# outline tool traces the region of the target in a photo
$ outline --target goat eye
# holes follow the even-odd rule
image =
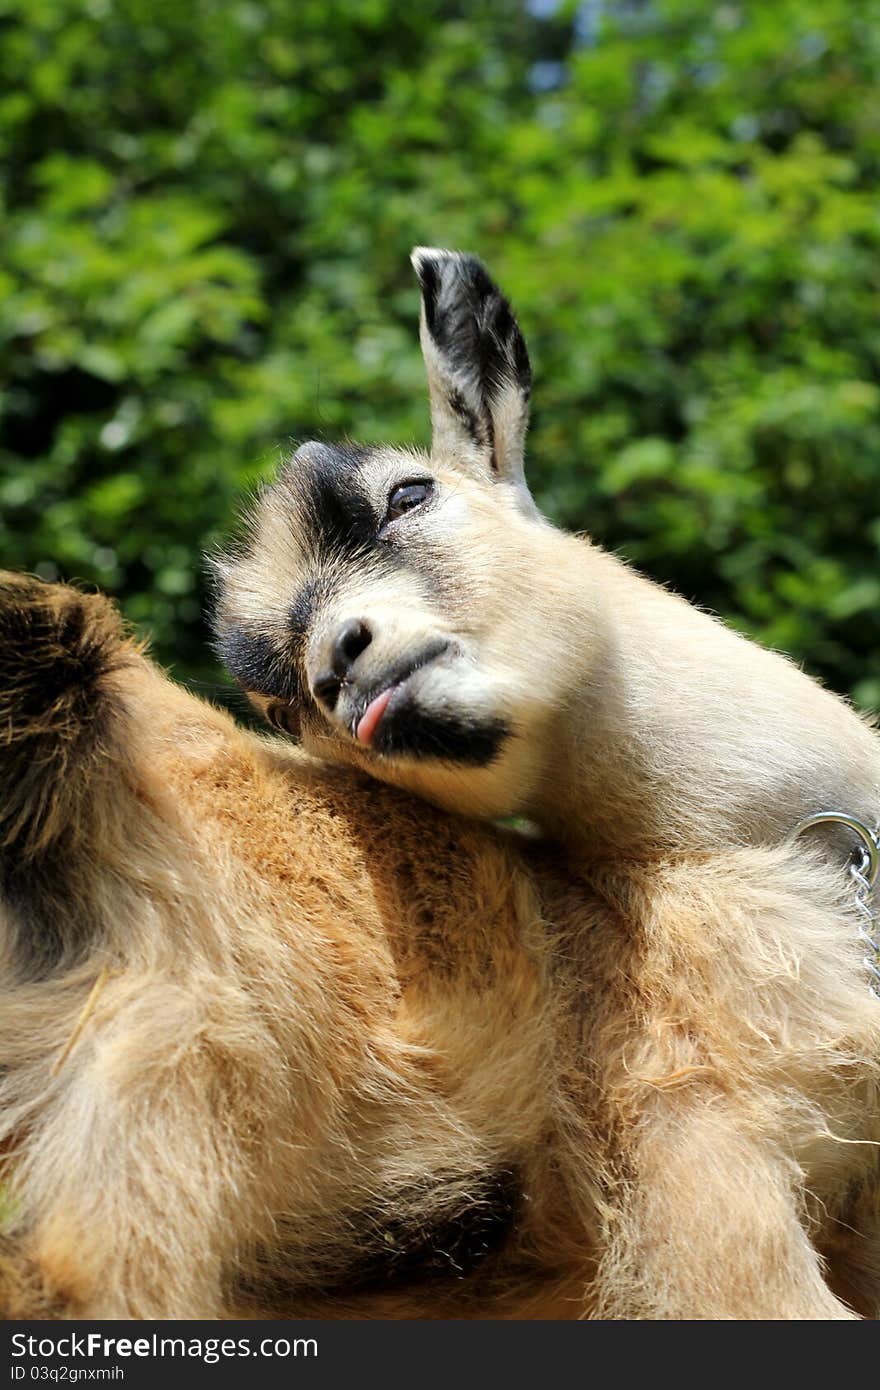
[[[425,502],[431,491],[431,483],[427,481],[419,481],[402,484],[394,488],[390,495],[385,519],[387,523],[395,520],[406,512],[413,510]]]
[[[269,723],[278,730],[294,737],[298,737],[300,733],[300,720],[298,711],[293,705],[282,703],[275,703],[266,707],[265,714]]]

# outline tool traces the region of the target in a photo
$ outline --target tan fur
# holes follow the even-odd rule
[[[547,848],[520,846],[345,772],[327,775],[291,746],[253,736],[163,678],[125,638],[105,601],[8,577],[0,586],[0,838],[7,896],[0,913],[0,1125],[6,1233],[0,1246],[0,1306],[8,1316],[222,1316],[226,1315],[789,1318],[876,1316],[880,1308],[877,1087],[880,1011],[863,986],[849,895],[818,850],[749,846],[695,860],[658,856],[650,865],[610,861],[575,879]],[[442,1272],[352,1284],[359,1259],[422,1230],[474,1203],[487,1172],[515,1172],[520,1206],[508,1241],[460,1280]],[[60,955],[41,970],[28,965],[34,933],[60,934]],[[101,971],[107,976],[66,1056]]]

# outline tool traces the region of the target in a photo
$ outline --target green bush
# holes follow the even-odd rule
[[[201,551],[230,526],[240,492],[269,470],[290,440],[317,437],[427,442],[427,414],[408,249],[420,241],[480,252],[511,293],[531,347],[536,377],[531,476],[543,507],[809,667],[865,705],[880,704],[880,218],[880,8],[876,0],[624,1],[571,5],[393,0],[196,0],[0,0],[0,159],[4,170],[0,289],[0,556],[2,564],[91,581],[114,593],[181,677],[213,678],[202,614]]]

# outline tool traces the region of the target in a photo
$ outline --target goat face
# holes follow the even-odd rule
[[[421,342],[428,370],[433,431],[431,452],[309,443],[300,447],[252,507],[246,540],[213,561],[219,584],[213,620],[220,653],[232,675],[272,723],[297,736],[318,756],[352,763],[448,805],[485,815],[511,814],[523,805],[541,759],[538,746],[547,735],[547,711],[561,707],[570,678],[563,584],[555,575],[559,544],[573,544],[539,516],[525,483],[522,463],[530,385],[528,352],[508,303],[476,259],[455,253],[420,249],[413,257],[422,289]]]

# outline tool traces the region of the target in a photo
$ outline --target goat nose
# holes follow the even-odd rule
[[[336,705],[342,684],[349,678],[352,668],[357,659],[372,641],[372,632],[366,623],[359,619],[349,619],[342,623],[332,635],[329,645],[329,668],[312,680],[312,689],[315,697],[332,710]]]
[[[335,676],[340,680],[344,680],[348,675],[353,664],[372,641],[372,632],[365,622],[359,619],[349,619],[342,623],[332,638],[331,649],[331,666]]]

